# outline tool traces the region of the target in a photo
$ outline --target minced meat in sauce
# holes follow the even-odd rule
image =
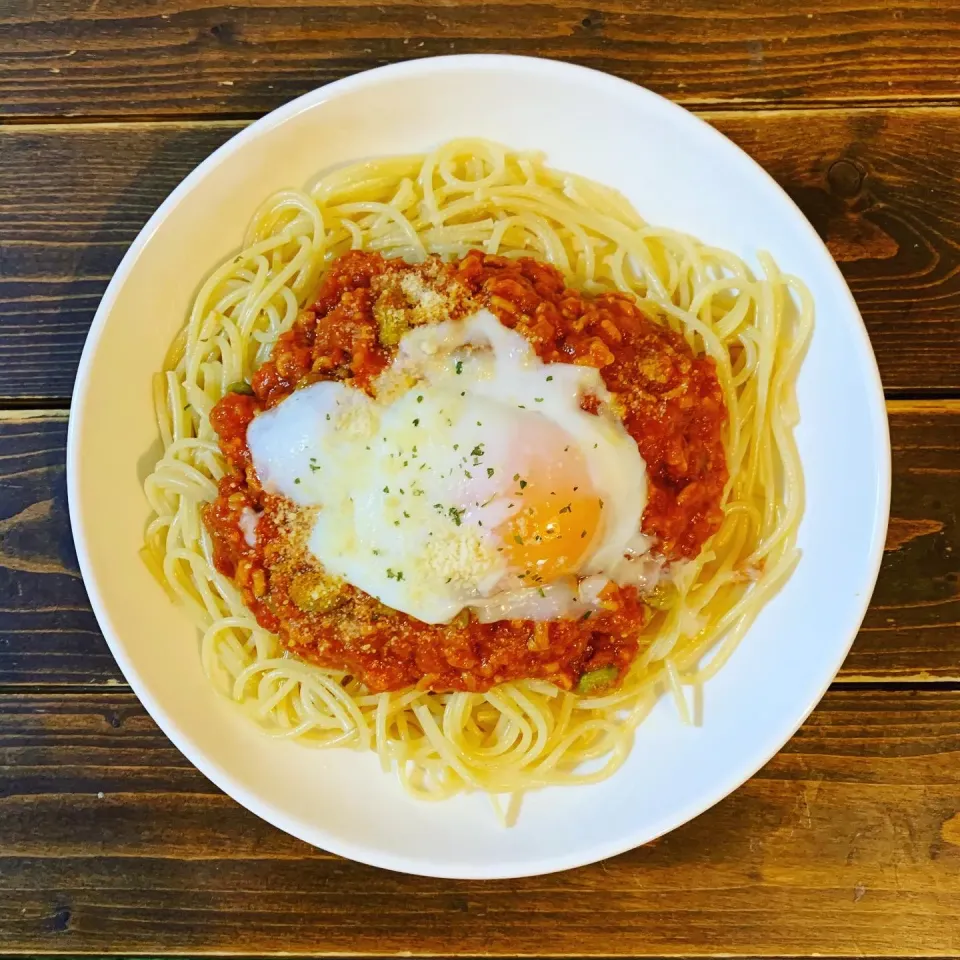
[[[530,258],[510,259],[474,251],[452,264],[433,258],[417,266],[364,251],[351,251],[331,264],[312,308],[304,310],[251,381],[253,394],[227,393],[210,415],[228,466],[216,499],[205,508],[204,520],[213,537],[216,569],[235,580],[261,626],[277,633],[301,657],[359,678],[373,691],[393,690],[416,684],[425,689],[482,691],[499,682],[537,677],[571,690],[616,682],[636,656],[649,611],[635,589],[608,585],[601,598],[602,608],[587,618],[539,623],[511,620],[482,624],[463,614],[447,625],[430,625],[388,607],[356,588],[328,577],[305,547],[304,517],[284,499],[262,491],[246,444],[246,428],[259,411],[276,405],[298,388],[322,380],[337,379],[366,390],[393,358],[400,338],[410,325],[464,317],[484,306],[528,340],[543,361],[585,364],[598,368],[627,430],[636,441],[648,469],[648,500],[640,526],[669,561],[694,557],[721,522],[721,495],[728,476],[721,436],[726,411],[712,359],[695,356],[682,337],[644,314],[629,296],[610,293],[590,298],[566,286],[559,270]],[[245,509],[258,514],[255,543],[250,545],[240,525]],[[596,398],[584,397],[582,407],[595,410]]]

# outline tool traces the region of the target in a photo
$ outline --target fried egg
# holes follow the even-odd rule
[[[301,389],[252,421],[247,437],[253,463],[265,490],[288,498],[301,508],[316,508],[307,546],[326,571],[427,624],[447,622],[469,606],[483,619],[522,617],[542,619],[578,614],[623,567],[623,560],[647,550],[638,528],[646,501],[646,469],[636,445],[613,410],[599,371],[589,366],[542,362],[526,340],[483,309],[467,319],[414,328],[402,338],[394,362],[375,384],[374,397],[338,381],[321,382]],[[583,397],[594,396],[601,404],[596,415],[580,407]]]

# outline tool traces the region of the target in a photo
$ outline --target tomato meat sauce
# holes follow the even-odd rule
[[[648,469],[648,500],[640,527],[669,561],[694,557],[721,522],[721,497],[728,475],[721,434],[727,413],[712,359],[695,356],[682,337],[644,314],[630,297],[614,293],[589,297],[567,287],[559,270],[530,258],[509,259],[473,251],[459,261],[413,265],[354,250],[331,264],[312,308],[303,311],[253,378],[249,392],[229,392],[215,405],[210,418],[228,467],[215,500],[204,509],[204,520],[213,540],[216,569],[235,581],[261,626],[278,634],[293,653],[320,665],[344,671],[378,692],[416,685],[433,691],[480,691],[509,680],[538,677],[566,689],[594,692],[617,683],[636,656],[649,611],[634,588],[609,585],[601,597],[601,608],[587,617],[539,623],[515,620],[479,624],[464,612],[448,624],[430,625],[390,608],[349,584],[329,581],[305,547],[307,516],[261,488],[246,442],[247,427],[258,412],[276,405],[297,389],[321,380],[342,380],[365,391],[392,360],[407,324],[462,318],[485,306],[504,324],[527,338],[542,361],[585,364],[599,369],[625,427],[636,442]],[[432,301],[413,294],[424,288],[442,293],[443,310],[431,316],[416,304]],[[584,397],[581,406],[590,413],[599,409],[596,397]],[[247,535],[251,516],[256,518],[256,537]]]

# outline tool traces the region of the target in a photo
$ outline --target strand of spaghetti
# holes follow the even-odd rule
[[[587,740],[610,730],[612,721],[593,717],[580,723],[561,740],[536,768],[537,783],[545,785],[551,782],[550,776],[557,773],[564,755],[579,741]]]
[[[258,284],[251,288],[251,294],[242,307],[240,317],[237,324],[244,337],[249,337],[265,305],[300,268],[310,255],[311,249],[308,241],[304,238],[300,243],[298,252],[284,267],[280,272],[264,283],[258,275]]]
[[[413,711],[418,720],[425,735],[434,751],[444,760],[445,764],[455,771],[466,782],[479,787],[483,786],[476,781],[474,775],[464,763],[443,735],[426,705],[422,704],[413,705]]]
[[[464,201],[463,206],[468,207],[469,202],[478,207],[489,203],[495,204],[506,211],[532,212],[553,220],[570,233],[575,225],[581,225],[611,238],[644,265],[648,282],[661,296],[665,296],[665,291],[650,262],[648,252],[637,232],[632,231],[611,218],[595,215],[588,211],[578,211],[571,205],[556,198],[537,196],[539,188],[524,187],[520,188],[499,188],[491,193],[488,201]],[[535,194],[531,199],[516,190]]]
[[[724,631],[716,631],[720,635],[726,633],[713,651],[709,663],[686,677],[686,683],[706,683],[724,666],[755,619],[767,598],[775,592],[789,576],[799,559],[799,553],[793,550],[790,555],[784,556],[774,569],[763,580],[756,583],[749,599],[731,610],[725,619]],[[691,651],[684,658],[684,665],[696,663],[706,650],[702,647]]]
[[[477,733],[469,751],[478,759],[489,759],[498,757],[512,750],[517,740],[523,736],[524,722],[508,705],[504,710],[498,704],[492,703],[497,712],[497,719],[494,728],[488,737],[484,736],[484,730],[475,720],[475,703],[468,716],[455,715],[449,705],[444,711],[444,732],[450,731],[454,740],[461,735],[464,730],[473,727]]]
[[[487,702],[496,708],[505,719],[514,732],[514,736],[506,739],[500,750],[490,751],[489,756],[495,756],[508,752],[515,754],[524,754],[536,743],[536,735],[530,721],[535,719],[535,712],[525,714],[511,702],[510,687],[508,686],[501,691],[494,689],[487,692],[484,696]]]
[[[554,179],[554,186],[559,186],[565,196],[579,208],[589,208],[617,220],[629,229],[638,230],[646,225],[620,193],[574,175],[566,174]]]
[[[238,257],[230,259],[214,272],[202,287],[196,299],[187,324],[183,351],[184,357],[196,354],[201,327],[206,317],[208,301],[221,284],[235,273],[238,263],[257,258],[263,252],[286,242],[285,237],[271,237],[246,249]]]
[[[373,202],[357,202],[338,205],[332,212],[341,216],[359,213],[379,213],[384,215],[398,227],[402,232],[410,246],[421,249],[425,255],[420,237],[406,216],[400,211],[386,204]]]
[[[366,161],[350,164],[328,172],[321,176],[307,192],[318,205],[329,205],[338,191],[354,189],[358,185],[373,181],[382,180],[389,184],[395,184],[399,179],[416,176],[423,164],[423,157],[419,155],[408,155]]]

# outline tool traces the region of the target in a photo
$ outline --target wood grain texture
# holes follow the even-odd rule
[[[768,0],[731,4],[701,0],[573,2],[566,0],[489,0],[474,3],[326,0],[262,3],[252,0],[226,5],[216,0],[197,0],[187,5],[170,0],[58,0],[57,4],[12,0],[0,15],[0,114],[15,117],[256,115],[322,84],[381,64],[442,54],[507,53],[544,56],[587,65],[618,75],[690,104],[852,102],[887,100],[956,100],[960,92],[960,12],[951,0],[919,0],[893,5],[874,0],[853,4],[835,0],[799,7]]]
[[[941,403],[890,403],[894,452],[893,517],[880,580],[864,626],[845,665],[843,680],[960,680],[960,499],[960,401]],[[68,527],[63,463],[66,423],[61,415],[24,416],[6,413],[0,420],[0,605],[0,684],[32,685],[49,683],[110,684],[122,679],[95,625],[77,570]]]
[[[714,123],[771,173],[805,214],[838,262],[865,320],[887,392],[960,391],[960,190],[960,110],[941,111],[827,111],[806,116],[778,113],[759,116],[747,113],[715,119]],[[819,322],[829,323],[829,317],[820,314]]]
[[[783,184],[827,242],[852,287],[868,325],[888,392],[910,394],[960,392],[960,193],[960,108],[711,114],[709,120],[743,146]],[[85,333],[107,282],[133,237],[166,195],[192,167],[242,127],[238,123],[92,125],[0,129],[0,254],[0,398],[68,398]]]
[[[844,666],[845,678],[911,681],[960,678],[960,475],[960,403],[939,404],[933,401],[922,403],[889,403],[893,474],[890,521],[884,558],[874,596],[857,639]]]
[[[54,128],[12,130],[0,126],[0,178],[7,188],[0,191],[0,366],[0,399],[30,397],[69,399],[85,335],[107,284],[128,246],[156,208],[191,168],[236,132],[239,125],[212,124],[206,129],[108,125],[82,129]]]
[[[118,683],[121,676],[96,624],[78,568],[69,525],[65,475],[66,418],[61,415],[35,417],[0,414],[0,646],[0,682]]]
[[[472,955],[747,956],[960,955],[960,602],[960,401],[891,402],[894,480],[891,524],[877,591],[840,679],[798,734],[758,775],[713,810],[654,844],[576,872],[525,880],[473,883],[407,877],[349,863],[274,830],[220,793],[162,735],[127,688],[92,616],[73,552],[66,507],[64,414],[2,411],[4,406],[55,405],[68,399],[83,339],[107,281],[141,225],[186,172],[251,119],[308,90],[372,66],[436,54],[490,52],[533,54],[589,65],[650,87],[701,112],[766,167],[801,207],[838,260],[865,316],[889,396],[960,396],[960,6],[953,0],[785,5],[778,0],[604,0],[580,4],[567,0],[273,0],[56,0],[0,2],[0,823],[0,954]]]
[[[547,877],[495,882],[454,882],[404,876],[343,861],[278,833],[222,795],[165,740],[130,694],[6,695],[0,703],[0,950],[77,953],[87,951],[353,954],[614,955],[831,955],[951,954],[960,949],[960,693],[833,690],[788,746],[752,780],[712,810],[656,843],[597,865]]]

